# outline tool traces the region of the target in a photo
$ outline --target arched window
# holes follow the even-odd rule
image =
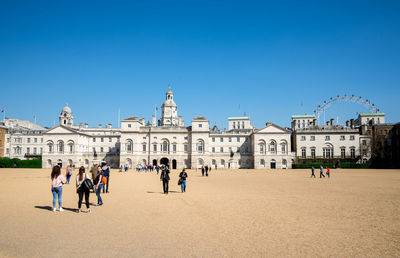
[[[49,158],[47,161],[47,164],[50,169],[52,166],[52,162]]]
[[[198,159],[198,164],[199,166],[203,166],[203,160],[202,159]]]
[[[269,145],[269,151],[271,152],[275,152],[276,148],[276,144],[275,141],[271,141]]]
[[[263,168],[265,165],[265,160],[263,159],[260,160],[260,164]]]
[[[203,153],[204,147],[204,141],[203,140],[199,140],[197,143],[197,150],[199,153]]]
[[[225,165],[225,160],[221,159],[221,162],[220,160],[221,167],[224,167]]]
[[[53,142],[52,141],[48,141],[47,144],[49,154],[50,153],[54,152],[53,151]]]
[[[215,166],[216,164],[216,160],[214,158],[212,161],[212,165]]]
[[[264,144],[260,144],[259,146],[260,150],[260,153],[263,154],[264,152]]]
[[[281,153],[284,154],[286,153],[286,144],[285,143],[281,143]]]
[[[71,140],[69,140],[67,146],[68,144],[68,151],[69,153],[73,153],[74,151],[74,142]]]
[[[162,151],[165,152],[169,152],[169,142],[166,140],[164,140],[162,144]]]
[[[58,144],[58,151],[59,153],[63,153],[64,151],[64,142],[63,141],[59,141]]]
[[[287,161],[288,160],[284,159],[282,161],[282,168],[287,168]]]
[[[126,150],[129,154],[130,153],[132,152],[132,141],[130,140],[128,140],[126,144]]]

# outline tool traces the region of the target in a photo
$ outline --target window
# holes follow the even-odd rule
[[[72,153],[73,151],[73,145],[71,144],[69,144],[69,152]]]
[[[233,129],[235,129],[236,124],[237,123],[233,122]]]
[[[26,152],[26,154],[30,154],[30,149],[31,148],[27,147]],[[28,137],[28,139],[29,139],[29,138]]]
[[[310,141],[315,141],[315,136],[310,136]]]
[[[215,137],[213,137],[212,140],[212,142],[215,142]]]
[[[100,147],[100,151],[101,153],[104,152],[104,148],[102,147]]]
[[[351,135],[350,138],[350,140],[355,140],[355,136],[353,135]]]
[[[112,138],[110,136],[109,141],[110,142],[112,142]]]
[[[286,144],[282,144],[281,146],[281,150],[282,154],[285,154],[286,152]]]
[[[199,124],[198,127],[201,128],[202,128],[202,124]]]
[[[223,138],[221,136],[220,138],[220,142],[223,142]]]
[[[230,136],[229,138],[229,142],[232,142],[232,138]]]
[[[260,152],[261,154],[264,153],[264,145],[262,144],[260,144]]]
[[[353,158],[354,160],[355,156],[355,148],[351,148],[350,151],[351,158]]]
[[[212,151],[214,154],[215,150],[215,147],[212,147]]]
[[[333,150],[330,148],[324,148],[323,151],[323,157],[326,158],[332,158],[333,156]]]
[[[312,148],[311,151],[311,158],[315,159],[315,148]]]
[[[240,142],[240,137],[237,137],[237,142]]]
[[[41,138],[41,143],[43,143],[43,138]]]
[[[157,152],[157,144],[153,144],[153,152]]]
[[[325,141],[330,141],[330,136],[325,136]]]
[[[6,148],[6,154],[9,154],[9,148]]]
[[[43,148],[41,146],[40,150],[40,154],[44,153],[43,152]]]
[[[49,144],[48,147],[48,152],[51,153],[52,153],[53,150],[52,149],[53,145],[51,144]]]
[[[58,150],[59,152],[63,152],[64,150],[64,143],[63,142],[59,142],[58,146]]]
[[[168,152],[169,150],[169,145],[167,141],[163,141],[162,146],[162,151],[164,152]]]
[[[306,140],[306,136],[301,136],[301,141],[305,141]]]
[[[265,162],[264,159],[261,159],[260,162],[260,166],[265,166]]]
[[[126,144],[126,148],[127,152],[132,152],[132,142],[130,141],[129,140]]]
[[[244,121],[242,121],[242,129],[246,128],[244,126]]]
[[[93,153],[97,152],[96,151],[95,147],[93,147]]]
[[[306,150],[304,147],[301,151],[302,155],[301,153],[302,157],[302,158],[306,158]]]
[[[366,140],[362,140],[362,145],[366,146],[364,145],[366,145]]]
[[[108,152],[111,152],[111,147],[108,147]]]
[[[146,150],[146,145],[144,143],[142,146],[142,151],[145,152]]]
[[[233,152],[232,151],[232,147],[229,147],[229,153]]]
[[[343,141],[345,140],[345,136],[341,135],[343,136],[340,136],[340,140]]]
[[[184,146],[184,152],[188,152],[188,145],[186,143]]]
[[[30,138],[27,138],[27,143],[30,143]]]
[[[101,138],[101,142],[104,142],[104,138]]]
[[[197,147],[197,151],[199,152],[203,152],[204,147],[204,143],[201,139],[199,142],[198,140]]]
[[[131,128],[131,124],[128,124],[128,128]]]
[[[37,143],[37,138],[34,138],[34,143]]]
[[[344,159],[345,157],[345,148],[341,148],[341,158]]]
[[[93,138],[93,142],[96,142],[96,138]]]
[[[222,154],[223,150],[223,147],[220,147],[220,151]]]
[[[173,152],[176,152],[177,150],[177,145],[175,144],[173,144]]]
[[[275,152],[275,143],[276,142],[272,141],[269,146],[270,153],[271,152]]]

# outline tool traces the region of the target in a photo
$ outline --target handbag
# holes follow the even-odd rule
[[[178,185],[181,185],[183,183],[183,179],[181,177],[178,181]]]
[[[90,189],[94,189],[94,185],[90,179],[88,178],[87,178],[83,181],[82,185],[87,189],[90,190]]]

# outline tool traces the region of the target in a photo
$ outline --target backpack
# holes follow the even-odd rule
[[[102,182],[105,186],[107,183],[107,179],[103,174],[102,178]]]
[[[90,179],[88,178],[87,178],[83,181],[82,185],[85,189],[89,190],[94,189],[94,185]]]

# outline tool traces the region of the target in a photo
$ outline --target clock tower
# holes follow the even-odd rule
[[[174,101],[173,99],[174,95],[171,89],[170,85],[169,84],[169,89],[166,93],[166,98],[164,102],[161,107],[162,111],[162,116],[160,120],[161,126],[178,126],[179,124],[178,116],[177,111],[177,106]]]

